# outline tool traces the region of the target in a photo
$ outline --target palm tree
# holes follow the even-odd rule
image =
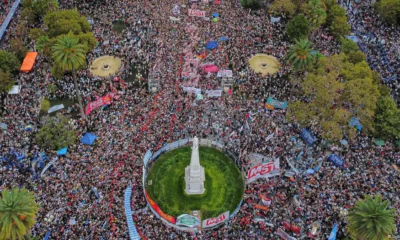
[[[72,71],[72,73],[75,89],[76,90],[82,118],[86,118],[83,109],[82,101],[78,86],[76,79],[76,71],[86,65],[86,60],[84,46],[85,45],[79,44],[79,39],[73,37],[69,35],[65,35],[58,40],[56,44],[52,48],[53,52],[52,56],[54,60],[56,65],[60,67],[64,71]]]
[[[393,235],[395,228],[395,222],[394,209],[388,209],[390,203],[387,201],[382,201],[382,197],[380,195],[376,195],[374,199],[370,196],[366,194],[365,200],[361,200],[357,201],[355,205],[349,212],[347,220],[349,224],[348,229],[353,239],[368,240],[382,240],[389,239],[389,235]]]
[[[297,85],[297,75],[298,73],[306,70],[313,62],[314,57],[311,53],[312,51],[311,46],[311,42],[306,39],[302,39],[300,40],[296,40],[295,45],[291,46],[286,56],[286,62],[292,66],[292,67],[296,72],[294,82],[292,85],[291,93],[293,94],[295,86]]]
[[[23,238],[36,222],[36,215],[37,215],[39,206],[35,201],[35,197],[33,193],[25,189],[13,188],[11,191],[7,190],[2,191],[2,197],[0,200],[0,239],[19,239]]]

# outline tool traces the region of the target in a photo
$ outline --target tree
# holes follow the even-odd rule
[[[14,80],[12,80],[9,73],[4,71],[0,70],[0,94],[2,93],[6,93],[11,89],[14,84]]]
[[[45,35],[43,35],[38,38],[36,42],[36,47],[39,52],[44,55],[48,57],[50,57],[52,52],[50,51],[52,51],[51,47],[52,43],[51,43],[49,38]]]
[[[64,71],[71,71],[72,73],[75,88],[81,112],[82,119],[86,117],[85,116],[83,109],[82,101],[78,85],[76,79],[76,70],[78,70],[85,66],[86,62],[85,52],[84,45],[78,43],[79,39],[67,35],[62,38],[58,40],[57,44],[53,46],[53,52],[52,56],[56,65],[60,67]]]
[[[3,50],[0,50],[0,70],[4,71],[5,72],[11,72],[15,70],[18,70],[20,66],[20,62],[14,54]]]
[[[329,28],[332,34],[337,38],[339,38],[349,34],[351,28],[349,24],[348,25],[348,20],[346,16],[342,16],[344,17],[334,17],[334,18]]]
[[[47,112],[50,108],[51,105],[48,99],[43,99],[41,102],[41,109],[42,111],[47,113]]]
[[[380,0],[382,1],[377,1],[374,6],[375,6],[378,12],[384,20],[390,24],[400,24],[400,1],[396,0]]]
[[[302,10],[307,18],[308,18],[310,23],[313,27],[314,29],[318,29],[321,25],[325,23],[327,15],[325,10],[326,6],[319,0],[310,0],[309,2],[302,7]]]
[[[290,39],[293,41],[301,39],[307,39],[309,34],[311,30],[309,23],[305,16],[303,14],[299,14],[301,15],[298,15],[288,22],[287,27],[287,33]]]
[[[11,40],[11,47],[10,45],[11,50],[20,61],[21,61],[25,58],[26,54],[29,50],[28,49],[23,43],[20,39],[16,38],[12,39]]]
[[[375,115],[375,121],[374,119],[375,125],[376,133],[378,137],[386,139],[400,139],[400,111],[397,107],[397,105],[394,101],[390,96],[381,96],[378,101],[376,110]]]
[[[75,143],[77,136],[77,132],[70,127],[69,121],[70,120],[66,117],[59,114],[55,117],[51,117],[47,119],[44,125],[40,128],[38,132],[35,136],[35,140],[40,147],[44,149],[48,149],[57,150],[61,149]]]
[[[37,22],[48,13],[52,11],[55,11],[59,9],[58,1],[56,0],[24,0],[22,4],[22,7],[21,18],[25,20],[29,23],[31,23],[37,21]]]
[[[347,54],[353,51],[358,51],[359,49],[358,45],[353,41],[349,39],[345,38],[341,38],[341,52]]]
[[[296,5],[290,0],[275,0],[269,8],[269,12],[272,14],[279,15],[284,15],[290,18],[296,13]]]
[[[312,49],[311,48],[311,44],[312,43],[307,40],[304,39],[300,40],[296,40],[296,41],[295,45],[291,46],[291,47],[288,52],[286,58],[287,63],[289,63],[296,72],[297,72],[294,77],[294,82],[292,85],[291,94],[295,93],[294,92],[294,88],[296,87],[297,83],[297,76],[298,72],[306,70],[313,62],[313,57],[311,54]]]
[[[34,225],[36,222],[36,216],[38,212],[39,206],[35,201],[35,197],[33,193],[25,189],[14,188],[10,190],[2,190],[2,197],[0,200],[0,239],[22,239]]]
[[[77,35],[83,33],[87,33],[91,32],[91,26],[83,15],[82,17],[77,10],[58,10],[60,11],[49,12],[44,18],[44,24],[48,31],[47,31],[49,38],[53,38],[58,36],[72,32],[72,34]]]
[[[47,14],[44,18],[44,22],[46,29],[47,27],[46,35],[42,35],[42,37],[47,36],[47,42],[51,48],[57,43],[59,39],[64,38],[65,35],[72,35],[76,38],[79,39],[79,43],[84,45],[85,54],[92,51],[97,44],[97,40],[96,39],[91,31],[91,26],[83,15],[82,17],[77,10],[61,10],[59,11],[51,12]]]
[[[311,46],[311,42],[305,39],[300,39],[302,40],[296,40],[295,45],[291,46],[291,47],[288,52],[286,57],[286,61],[291,65],[294,70],[299,71],[303,71],[307,69],[309,67],[313,60],[313,56],[311,54],[312,51]]]
[[[383,201],[381,195],[376,195],[374,199],[370,195],[366,195],[364,200],[358,200],[353,208],[349,212],[347,219],[348,223],[349,223],[348,228],[349,232],[353,239],[360,239],[381,240],[388,239],[388,235],[393,235],[396,227],[395,222],[394,209],[389,209],[390,204],[387,200]]]
[[[349,126],[349,121],[351,117],[357,117],[363,125],[363,131],[370,133],[374,133],[374,117],[376,109],[376,104],[382,92],[377,83],[376,76],[371,70],[365,60],[354,64],[349,61],[350,57],[342,53],[339,55],[334,55],[320,59],[319,65],[314,65],[314,68],[308,68],[309,73],[306,78],[301,84],[301,89],[303,93],[303,97],[306,101],[299,100],[289,104],[289,120],[293,115],[299,124],[305,126],[313,125],[320,128],[324,139],[336,142],[340,140],[345,136],[351,140],[355,135],[355,129]]]
[[[328,7],[327,14],[326,22],[327,26],[330,26],[336,17],[346,17],[346,11],[344,8],[337,4],[331,5],[333,6]]]
[[[254,10],[259,9],[261,8],[263,4],[262,4],[261,0],[240,0],[241,4],[244,8],[246,8]]]

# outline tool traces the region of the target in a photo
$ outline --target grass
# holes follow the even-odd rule
[[[239,170],[231,159],[223,153],[214,148],[200,147],[199,153],[200,155],[200,164],[205,168],[205,187],[206,191],[201,195],[195,195],[187,196],[184,190],[185,188],[185,169],[190,163],[191,151],[191,147],[183,147],[166,153],[160,156],[149,171],[146,181],[146,189],[151,198],[156,202],[163,212],[176,217],[185,213],[190,213],[190,210],[201,210],[203,219],[217,216],[223,212],[228,211],[233,212],[237,207],[243,196],[243,180]],[[148,181],[152,179],[152,185],[147,185]]]

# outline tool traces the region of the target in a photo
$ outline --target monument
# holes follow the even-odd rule
[[[204,185],[205,177],[204,168],[200,165],[199,152],[199,141],[197,137],[194,137],[193,140],[191,159],[190,165],[185,168],[185,178],[186,186],[185,190],[186,194],[191,195],[196,195],[203,194],[205,190]]]

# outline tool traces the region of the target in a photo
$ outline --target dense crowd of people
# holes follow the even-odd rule
[[[2,2],[1,0],[0,9],[0,25],[1,25],[7,16],[13,4],[13,1],[3,0]]]
[[[78,140],[88,131],[99,136],[93,147],[78,143],[69,146],[67,155],[60,156],[35,144],[34,135],[41,123],[38,117],[40,98],[74,98],[76,94],[71,75],[66,74],[61,81],[56,81],[45,66],[50,66],[40,54],[32,72],[18,74],[18,84],[22,86],[20,94],[6,96],[1,122],[7,124],[7,130],[0,131],[0,154],[2,161],[0,172],[0,185],[2,189],[25,187],[34,192],[40,205],[37,223],[31,232],[35,236],[44,237],[48,232],[51,239],[128,239],[127,223],[123,207],[123,195],[127,186],[133,186],[131,204],[136,227],[144,239],[278,239],[277,229],[281,228],[297,239],[326,239],[335,223],[339,224],[338,240],[345,238],[346,212],[365,194],[380,193],[400,215],[399,173],[396,165],[400,164],[399,148],[389,142],[382,146],[376,146],[371,138],[359,131],[355,141],[339,145],[329,145],[319,140],[310,147],[300,137],[301,128],[297,124],[286,120],[286,110],[267,110],[263,103],[268,96],[287,102],[291,87],[288,77],[292,70],[282,61],[290,45],[285,36],[285,20],[272,23],[263,10],[251,11],[243,9],[238,1],[212,1],[208,3],[179,0],[169,1],[85,1],[59,0],[60,6],[68,9],[76,7],[84,15],[93,20],[92,28],[99,45],[87,57],[88,64],[101,55],[115,55],[122,59],[123,67],[117,76],[121,81],[93,76],[89,69],[77,72],[79,85],[85,104],[116,89],[117,98],[105,109],[96,109],[83,120],[77,113],[77,120],[71,123],[79,132]],[[251,167],[248,157],[250,153],[258,153],[273,159],[279,157],[282,171],[279,177],[254,182],[246,185],[243,203],[238,213],[221,227],[213,230],[202,230],[195,233],[179,231],[162,223],[146,206],[142,183],[143,156],[149,148],[155,152],[167,143],[194,136],[212,139],[224,143],[229,151],[240,157],[239,167],[245,172]],[[382,47],[387,53],[388,64],[384,61],[373,42],[364,45],[371,65],[385,78],[393,75],[389,69],[399,70],[397,58],[389,49],[397,34],[374,27],[379,20],[364,21],[372,15],[354,13],[354,9],[371,12],[369,3],[363,2],[348,12],[354,30],[361,31],[360,24],[370,24],[374,34],[385,34],[386,40]],[[194,86],[191,79],[181,77],[184,52],[189,46],[194,55],[201,56],[200,64],[213,63],[221,69],[232,69],[234,81],[233,90],[225,92],[219,97],[209,97],[204,91],[220,89],[221,81],[215,74],[205,74],[199,70],[199,78]],[[247,60],[256,53],[265,53],[275,57],[282,63],[277,74],[265,76],[252,72]],[[135,68],[140,68],[161,85],[156,93],[150,93],[145,89],[127,80]],[[332,37],[324,30],[322,35],[315,34],[311,38],[315,48],[325,54],[338,53],[337,43],[331,45]],[[341,169],[325,159],[332,152],[344,159],[346,165]],[[206,11],[206,18],[188,17],[188,8]],[[219,41],[217,49],[206,51],[205,46],[207,42],[219,39],[226,36],[227,41]],[[256,208],[255,204],[261,204],[260,194],[272,200],[267,210]],[[113,31],[113,21],[125,21],[126,27],[121,33]],[[202,99],[181,87],[190,85],[202,90]],[[11,26],[1,48],[9,48],[8,40],[15,32]],[[51,161],[55,163],[41,175],[42,168]],[[320,137],[320,129],[311,126],[310,131]],[[212,13],[219,13],[219,22],[212,21]],[[56,91],[48,92],[48,85],[56,85]],[[32,164],[34,159],[44,159],[42,164]],[[189,29],[195,29],[197,38],[193,38]],[[396,217],[396,227],[400,228],[400,218]],[[391,81],[394,89],[398,82]],[[34,126],[27,132],[27,125]],[[79,112],[75,105],[72,111]]]

